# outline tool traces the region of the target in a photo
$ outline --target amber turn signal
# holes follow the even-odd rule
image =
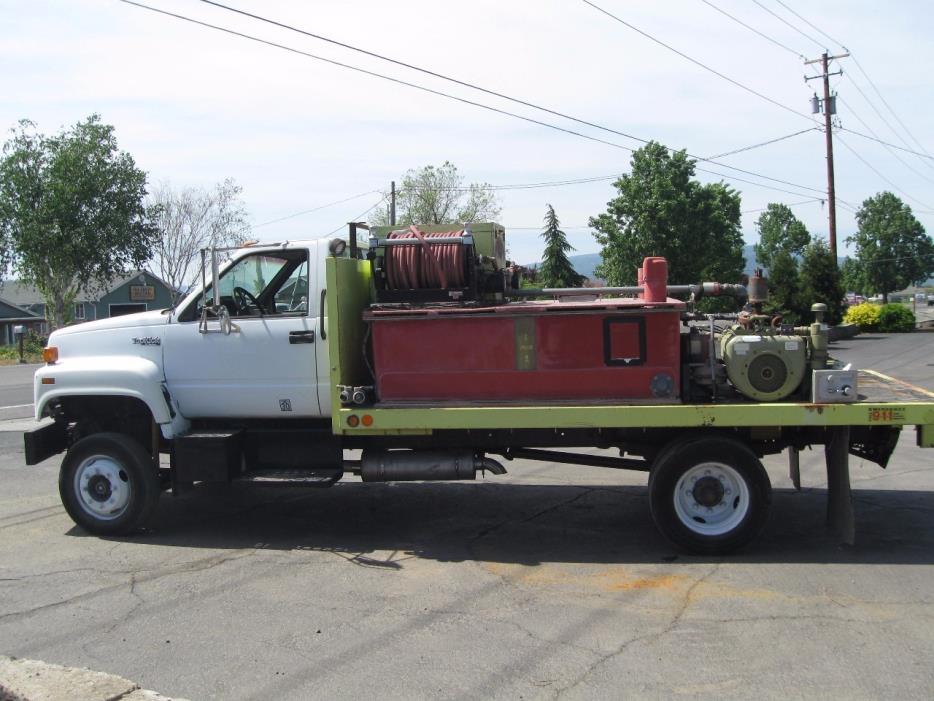
[[[58,348],[53,346],[48,346],[43,349],[43,360],[48,364],[53,364],[57,362],[59,357],[58,352]]]
[[[351,414],[347,419],[347,425],[355,429],[359,424],[359,416]]]

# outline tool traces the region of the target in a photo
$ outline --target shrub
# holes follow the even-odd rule
[[[874,304],[868,303],[863,303],[858,305],[850,307],[847,311],[844,318],[844,322],[858,325],[862,331],[874,331],[878,330],[881,312],[880,307]],[[901,306],[899,305],[888,305],[891,306]]]
[[[879,314],[878,326],[879,331],[888,333],[897,332],[910,332],[914,330],[915,326],[915,315],[907,306],[896,303],[891,303],[881,307]]]
[[[34,363],[42,361],[42,353],[47,339],[36,334],[30,331],[24,338],[24,358],[27,362]],[[18,362],[19,358],[19,349],[18,342],[14,342],[13,344],[0,346],[0,363],[7,364]]]

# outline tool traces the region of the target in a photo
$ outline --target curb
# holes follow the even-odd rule
[[[74,701],[78,699],[85,701],[187,701],[179,697],[167,697],[153,691],[141,689],[138,684],[116,675],[79,668],[66,667],[39,661],[0,656],[0,701]]]

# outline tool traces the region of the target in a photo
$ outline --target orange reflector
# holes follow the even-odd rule
[[[373,423],[373,417],[370,415],[365,414],[362,418],[362,424],[367,427],[371,426]]]
[[[359,418],[355,415],[350,415],[347,420],[347,424],[351,427],[357,427],[359,424]]]
[[[55,383],[55,378],[51,377],[46,377],[41,379],[41,384],[46,385],[54,385]]]
[[[43,349],[43,360],[48,364],[53,364],[58,361],[58,347],[48,346]]]

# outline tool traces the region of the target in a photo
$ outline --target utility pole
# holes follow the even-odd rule
[[[393,180],[391,183],[391,191],[390,214],[390,225],[395,227],[396,223],[396,194],[395,183]]]
[[[837,260],[835,190],[834,183],[833,149],[832,134],[832,115],[836,113],[836,97],[830,95],[829,76],[834,75],[842,75],[842,70],[831,74],[828,68],[828,61],[848,57],[849,53],[831,56],[825,51],[820,58],[806,61],[805,65],[820,63],[822,68],[822,74],[815,76],[805,76],[805,82],[822,77],[823,81],[824,97],[822,101],[815,96],[812,100],[812,113],[816,113],[822,105],[825,121],[825,134],[826,150],[829,214],[829,247],[836,265]]]

